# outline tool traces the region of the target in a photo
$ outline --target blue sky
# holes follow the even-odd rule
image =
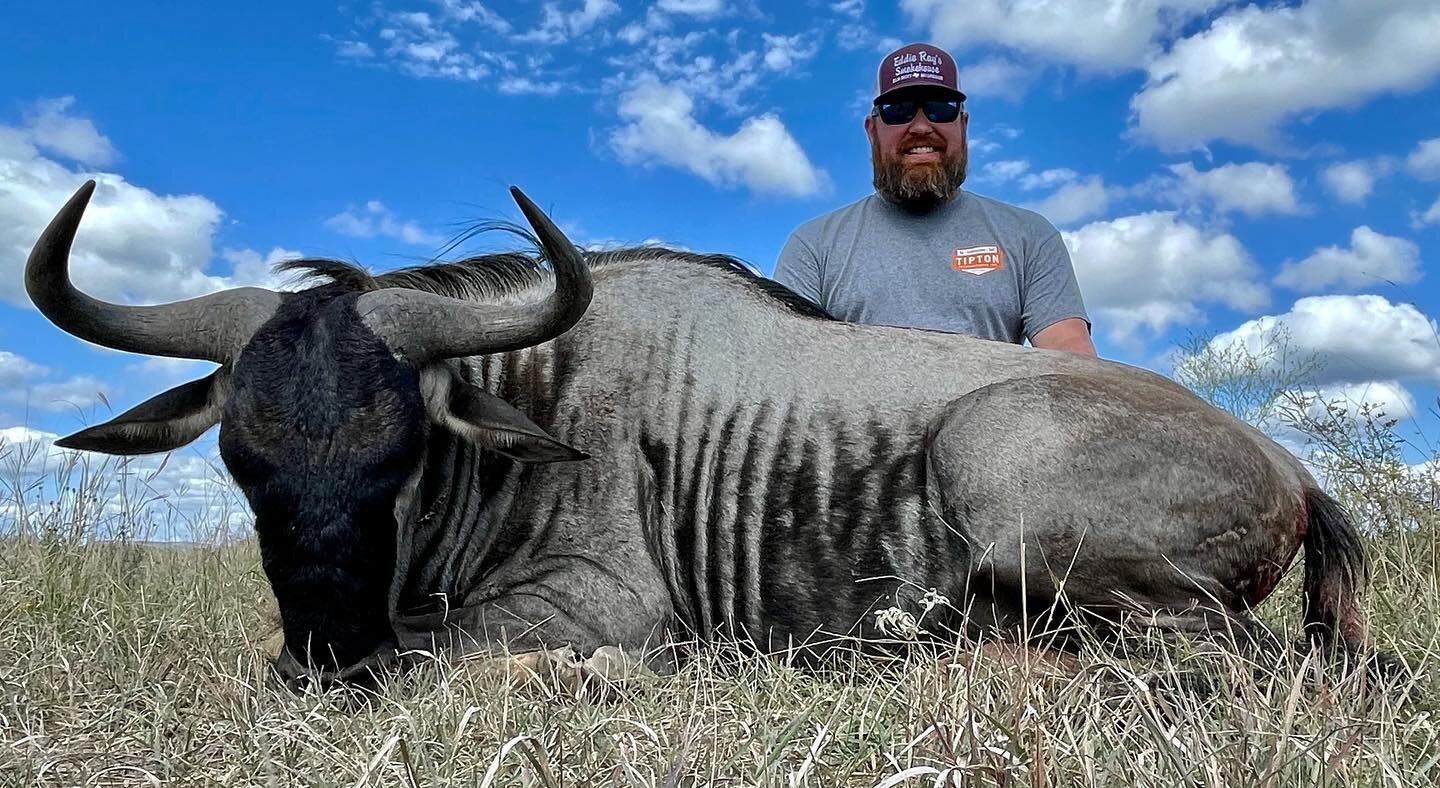
[[[88,346],[55,330],[27,304],[20,281],[23,259],[45,221],[86,176],[103,184],[77,242],[75,279],[95,295],[141,303],[184,297],[231,284],[272,283],[266,265],[297,253],[336,256],[382,269],[428,259],[457,228],[478,219],[515,218],[504,187],[519,184],[583,244],[661,240],[693,249],[737,254],[765,272],[795,225],[870,192],[868,150],[860,124],[879,56],[902,41],[929,40],[955,53],[971,110],[971,174],[967,189],[1039,209],[1066,233],[1103,355],[1161,370],[1174,341],[1199,332],[1257,344],[1282,327],[1299,349],[1321,356],[1325,391],[1375,399],[1434,438],[1440,365],[1440,291],[1429,269],[1440,256],[1440,12],[1433,0],[1313,0],[1249,5],[1218,0],[897,0],[799,0],[570,0],[478,3],[467,0],[384,0],[357,4],[28,4],[8,11],[0,41],[0,427],[12,444],[67,433],[204,371],[204,365],[144,359]],[[210,440],[166,468],[177,484],[199,482]]]

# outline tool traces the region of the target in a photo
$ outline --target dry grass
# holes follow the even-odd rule
[[[256,653],[269,600],[253,542],[176,549],[29,531],[0,543],[0,785],[630,785],[1085,785],[1167,786],[1428,785],[1440,782],[1440,724],[1427,700],[1407,703],[1363,692],[1357,679],[1315,682],[1292,667],[1258,674],[1236,659],[1171,650],[1153,663],[1126,662],[1091,652],[1080,675],[1058,673],[1026,652],[998,661],[969,648],[895,665],[863,663],[844,673],[807,673],[767,659],[735,659],[713,651],[674,676],[633,680],[606,690],[573,692],[554,682],[518,683],[501,673],[439,663],[427,664],[368,700],[341,692],[296,694],[275,685]],[[1430,529],[1372,545],[1377,561],[1371,600],[1379,640],[1426,674],[1440,659],[1436,531]],[[1219,689],[1206,693],[1157,689],[1136,675],[1201,675]],[[1440,696],[1434,679],[1421,679],[1427,698]],[[1293,607],[1293,594],[1285,593],[1276,610]]]

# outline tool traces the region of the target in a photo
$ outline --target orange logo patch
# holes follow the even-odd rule
[[[987,245],[954,250],[952,261],[952,268],[957,271],[980,275],[999,270],[1003,268],[1003,250],[997,245]]]

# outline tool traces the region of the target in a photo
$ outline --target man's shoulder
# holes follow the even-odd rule
[[[864,215],[873,200],[878,199],[877,195],[871,194],[809,220],[798,226],[793,234],[809,240],[831,237],[842,227],[851,225]]]
[[[973,192],[964,192],[969,204],[968,208],[984,215],[995,225],[1014,228],[1023,234],[1032,237],[1046,238],[1058,232],[1053,224],[1038,212]]]

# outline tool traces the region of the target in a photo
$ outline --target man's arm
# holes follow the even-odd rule
[[[1049,234],[1026,262],[1022,294],[1022,322],[1024,333],[1034,347],[1059,350],[1093,356],[1097,354],[1090,336],[1090,325],[1069,255],[1059,232],[1050,227]]]
[[[1079,318],[1067,318],[1056,322],[1035,334],[1031,339],[1031,343],[1034,347],[1047,349],[1060,350],[1091,356],[1097,355],[1090,333],[1088,322]]]
[[[822,291],[819,259],[813,248],[796,233],[792,233],[782,250],[776,264],[773,279],[820,306],[824,308]]]

